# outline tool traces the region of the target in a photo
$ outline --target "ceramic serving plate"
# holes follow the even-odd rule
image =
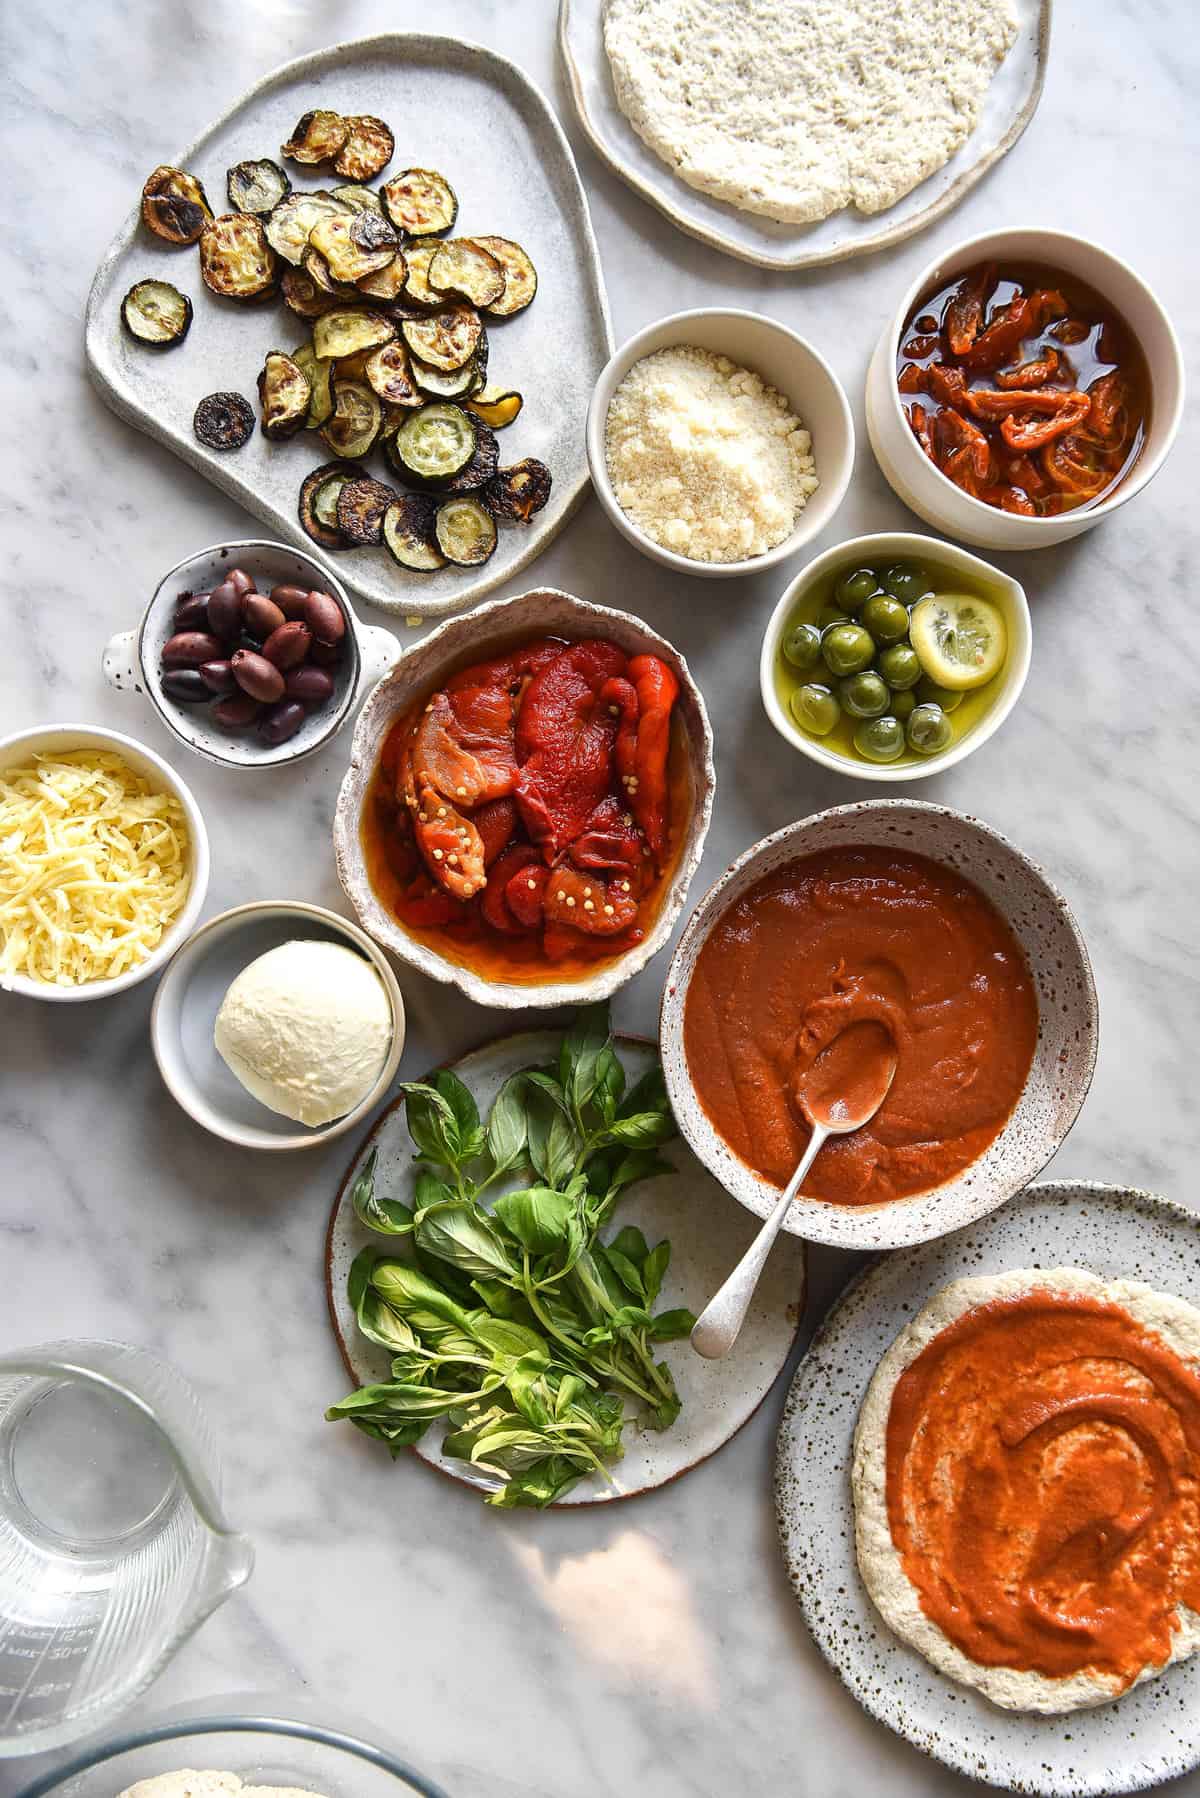
[[[816,224],[781,223],[739,210],[688,185],[644,143],[617,104],[603,38],[604,0],[560,0],[558,28],[560,57],[581,125],[593,148],[610,169],[686,234],[739,259],[768,268],[793,269],[831,264],[897,244],[947,214],[1018,140],[1034,115],[1041,95],[1048,53],[1052,0],[1015,0],[1020,32],[989,90],[977,128],[947,164],[888,210],[870,217],[848,208]]]
[[[537,298],[525,312],[490,326],[490,379],[508,381],[525,395],[521,417],[500,434],[501,464],[532,455],[547,463],[554,481],[550,504],[527,526],[502,526],[497,551],[482,568],[416,573],[399,568],[384,547],[328,555],[306,536],[297,519],[297,499],[303,477],[332,456],[317,433],[303,431],[287,442],[269,442],[259,431],[238,451],[217,453],[198,443],[191,426],[196,405],[208,393],[234,389],[255,403],[257,377],[269,348],[292,348],[307,340],[310,328],[279,300],[251,307],[211,295],[200,278],[197,248],[173,249],[143,228],[136,203],[100,265],[89,296],[86,332],[87,368],[105,400],[127,421],[161,442],[296,545],[327,564],[356,596],[399,615],[435,615],[474,601],[531,563],[565,524],[588,485],[582,426],[593,386],[612,349],[607,301],[588,210],[569,146],[545,98],[514,64],[486,49],[445,37],[390,33],[332,48],[284,65],[242,97],[187,149],[147,145],[145,175],[162,160],[186,168],[202,181],[214,211],[225,211],[226,169],[245,157],[277,157],[299,116],[316,103],[387,119],[396,134],[396,153],[380,180],[413,165],[441,169],[459,194],[461,229],[499,233],[524,243],[540,272]],[[196,314],[184,343],[165,352],[146,349],[129,338],[119,318],[121,299],[136,279],[169,279],[191,298]],[[337,184],[330,171],[286,165],[295,190]],[[378,454],[365,459],[364,472],[383,475]]]
[[[888,1631],[867,1595],[856,1564],[850,1474],[853,1435],[862,1399],[880,1358],[901,1330],[937,1291],[955,1279],[1022,1268],[1083,1267],[1099,1275],[1141,1280],[1195,1304],[1200,1303],[1200,1217],[1149,1193],[1097,1183],[1068,1181],[1036,1184],[999,1213],[932,1244],[878,1259],[849,1285],[814,1338],[789,1391],[778,1442],[776,1489],[777,1517],[788,1575],[818,1647],[862,1706],[925,1753],[970,1777],[1009,1790],[1052,1798],[1105,1798],[1150,1787],[1200,1764],[1200,1659],[1182,1662],[1108,1704],[1056,1718],[1008,1712],[943,1676]]]
[[[664,1345],[683,1405],[680,1415],[668,1432],[643,1432],[627,1425],[624,1458],[613,1466],[611,1484],[595,1476],[580,1482],[560,1503],[572,1506],[602,1503],[648,1491],[676,1479],[723,1446],[758,1408],[784,1365],[798,1329],[805,1291],[805,1248],[797,1239],[787,1238],[774,1251],[735,1349],[722,1361],[702,1361],[685,1341]],[[687,1306],[698,1312],[748,1247],[757,1225],[721,1191],[678,1138],[661,1151],[676,1171],[631,1187],[614,1220],[615,1228],[628,1221],[641,1227],[650,1243],[669,1237],[673,1252],[658,1308]],[[329,1222],[326,1265],[330,1314],[348,1376],[357,1385],[389,1378],[388,1353],[361,1336],[346,1297],[346,1279],[353,1259],[363,1247],[395,1248],[394,1240],[365,1230],[355,1216],[351,1200],[353,1184],[372,1149],[377,1149],[376,1190],[410,1203],[414,1154],[401,1098],[385,1111],[362,1144],[342,1183]],[[505,1080],[523,1067],[542,1064],[556,1056],[561,1034],[543,1031],[504,1036],[451,1064],[485,1113]],[[414,1449],[426,1463],[460,1482],[487,1491],[495,1485],[490,1478],[440,1454],[444,1426],[437,1421]],[[641,1040],[619,1037],[616,1043],[631,1085],[653,1062],[653,1048]]]

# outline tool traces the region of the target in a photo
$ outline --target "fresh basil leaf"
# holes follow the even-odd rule
[[[597,1244],[592,1251],[595,1256],[601,1251],[608,1263],[629,1293],[638,1299],[645,1300],[647,1295],[641,1272],[637,1264],[629,1257],[611,1245],[601,1250]]]
[[[642,1268],[646,1301],[651,1306],[657,1298],[671,1258],[671,1246],[669,1241],[664,1238],[645,1259]]]
[[[644,1112],[658,1111],[670,1114],[670,1106],[661,1066],[657,1062],[635,1082],[625,1096],[618,1110],[618,1116],[624,1118]]]
[[[412,1213],[399,1202],[380,1199],[375,1192],[375,1173],[378,1151],[373,1147],[365,1164],[356,1179],[352,1191],[352,1206],[356,1216],[366,1227],[381,1234],[407,1235],[412,1229]]]
[[[577,1115],[591,1100],[599,1078],[600,1058],[610,1041],[609,1008],[606,1000],[579,1009],[560,1046],[559,1065],[559,1079],[569,1103]]]
[[[576,1148],[575,1132],[559,1099],[552,1096],[542,1084],[534,1082],[528,1087],[527,1122],[527,1143],[529,1158],[536,1172],[543,1181],[552,1186],[560,1183],[551,1174],[551,1168],[558,1174],[570,1150],[570,1166],[574,1163]]]
[[[623,1305],[613,1312],[609,1320],[609,1327],[616,1333],[648,1328],[653,1320],[643,1306]]]
[[[371,1273],[371,1285],[384,1301],[408,1321],[415,1330],[420,1328],[413,1314],[426,1312],[432,1318],[464,1328],[468,1310],[458,1303],[437,1284],[411,1263],[394,1260],[378,1260]]]
[[[614,1193],[637,1181],[675,1172],[673,1163],[649,1149],[632,1148],[618,1159],[611,1175],[610,1190]]]
[[[416,1225],[415,1240],[420,1250],[470,1278],[488,1278],[515,1274],[516,1270],[510,1254],[487,1214],[469,1201],[439,1206],[422,1216]]]
[[[418,1352],[406,1351],[393,1356],[390,1369],[392,1381],[409,1383],[419,1385],[433,1385],[434,1364]]]
[[[474,1336],[495,1355],[511,1358],[515,1361],[525,1358],[531,1362],[539,1358],[542,1366],[549,1366],[550,1351],[545,1339],[534,1330],[516,1322],[489,1316],[476,1322],[473,1327]]]
[[[386,1443],[394,1460],[405,1448],[415,1443],[427,1432],[429,1421],[414,1420],[410,1422],[385,1426],[368,1418],[353,1416],[350,1420],[363,1434]]]
[[[422,1169],[417,1172],[414,1184],[414,1211],[426,1210],[435,1205],[455,1202],[457,1196],[451,1187],[427,1169]]]
[[[681,1406],[670,1369],[664,1362],[656,1365],[655,1371],[666,1392],[650,1411],[641,1413],[641,1421],[645,1426],[659,1430],[668,1429],[678,1416]]]
[[[404,1382],[387,1382],[363,1387],[327,1410],[326,1417],[331,1420],[360,1413],[386,1425],[392,1420],[403,1421],[446,1415],[463,1402],[463,1393]],[[482,1384],[480,1391],[492,1390],[500,1383],[497,1375]]]
[[[545,1508],[552,1504],[576,1483],[588,1469],[573,1462],[563,1455],[554,1455],[541,1460],[524,1472],[516,1474],[496,1492],[489,1495],[486,1503],[500,1508]]]
[[[511,1419],[481,1433],[460,1432],[444,1437],[442,1445],[443,1453],[510,1476],[522,1473],[547,1457],[547,1441],[544,1435],[522,1423],[520,1419]]]
[[[566,1251],[570,1246],[570,1225],[576,1214],[576,1203],[571,1197],[550,1187],[537,1186],[503,1195],[495,1201],[494,1215],[529,1255],[541,1255]]]
[[[369,1287],[373,1270],[380,1257],[379,1251],[371,1246],[360,1251],[353,1261],[347,1277],[347,1299],[353,1309],[358,1310],[364,1293]]]
[[[686,1309],[680,1308],[659,1313],[652,1320],[650,1331],[651,1338],[658,1341],[677,1340],[689,1336],[696,1322],[695,1314]]]
[[[605,1133],[613,1141],[635,1147],[649,1147],[669,1140],[677,1132],[672,1115],[653,1111],[648,1111],[617,1118]]]
[[[464,1141],[478,1130],[480,1122],[478,1108],[471,1092],[458,1076],[449,1069],[442,1068],[433,1073],[430,1083],[448,1104],[456,1122],[460,1138]]]
[[[555,1396],[554,1413],[556,1420],[561,1420],[573,1405],[585,1395],[586,1389],[584,1382],[577,1374],[564,1374],[559,1381]]]
[[[523,1071],[523,1077],[528,1086],[545,1095],[560,1109],[566,1112],[568,1108],[566,1096],[560,1083],[551,1071],[530,1068]]]
[[[601,1052],[597,1060],[595,1087],[592,1096],[592,1102],[599,1110],[605,1124],[612,1124],[625,1087],[625,1075],[624,1070],[610,1042]]]
[[[515,1074],[504,1082],[491,1108],[486,1131],[486,1143],[496,1174],[518,1165],[524,1155],[527,1141],[527,1125],[526,1082],[524,1074]]]
[[[461,1133],[452,1108],[447,1099],[432,1085],[421,1082],[401,1083],[400,1090],[405,1094],[408,1129],[413,1142],[419,1153],[435,1163],[457,1168],[461,1157]]]
[[[508,1393],[522,1415],[534,1426],[541,1428],[549,1424],[553,1417],[553,1399],[545,1379],[546,1362],[543,1354],[524,1356],[509,1370],[506,1381]]]
[[[640,1270],[649,1253],[649,1248],[643,1232],[635,1226],[625,1224],[605,1247],[610,1252],[614,1250],[631,1260]]]
[[[368,1339],[391,1351],[407,1351],[415,1347],[418,1339],[410,1324],[387,1304],[374,1289],[366,1289],[355,1307],[358,1326],[362,1334]]]

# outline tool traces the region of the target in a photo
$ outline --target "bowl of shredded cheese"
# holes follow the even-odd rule
[[[160,969],[193,928],[206,894],[209,870],[208,837],[194,797],[165,760],[128,736],[104,729],[68,723],[28,730],[0,739],[0,991],[56,1001],[88,1000],[122,991]]]

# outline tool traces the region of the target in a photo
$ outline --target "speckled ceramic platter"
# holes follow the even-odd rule
[[[307,340],[308,327],[279,301],[249,307],[215,297],[201,281],[196,248],[171,248],[142,227],[136,205],[110,247],[94,279],[87,310],[86,351],[89,373],[107,402],[127,421],[157,439],[292,542],[330,565],[354,595],[399,615],[435,615],[466,605],[504,582],[535,559],[565,524],[588,486],[583,427],[592,387],[613,349],[607,301],[588,209],[569,145],[545,98],[514,64],[489,50],[447,37],[391,33],[334,47],[284,65],[244,95],[187,150],[147,142],[145,173],[167,160],[198,175],[216,212],[226,210],[226,170],[244,157],[277,157],[298,117],[315,103],[384,117],[396,132],[396,153],[381,179],[412,165],[442,169],[459,194],[462,228],[511,236],[526,245],[539,271],[538,297],[525,312],[490,325],[491,378],[511,382],[526,398],[521,417],[500,434],[502,462],[537,455],[553,472],[552,499],[529,526],[502,526],[496,553],[478,570],[448,568],[424,575],[401,569],[384,547],[328,556],[305,536],[296,517],[300,482],[331,455],[316,433],[305,431],[287,442],[269,442],[259,431],[238,451],[217,453],[198,443],[191,426],[195,407],[206,393],[233,389],[254,402],[257,376],[269,348],[291,348]],[[120,300],[136,279],[169,279],[191,298],[196,316],[183,344],[166,352],[147,350],[124,333],[119,316]],[[326,188],[337,176],[287,165],[295,189]],[[378,455],[365,459],[365,472],[380,473]]]
[[[758,1408],[783,1368],[797,1332],[804,1301],[805,1248],[791,1238],[774,1251],[735,1350],[722,1361],[703,1361],[684,1340],[664,1348],[682,1400],[682,1413],[668,1432],[641,1432],[627,1425],[624,1458],[613,1466],[611,1485],[596,1476],[579,1483],[561,1502],[569,1506],[603,1503],[651,1490],[675,1480],[724,1445]],[[672,1256],[659,1306],[700,1308],[748,1247],[755,1225],[702,1170],[678,1138],[662,1151],[676,1171],[631,1187],[614,1221],[637,1223],[651,1243],[669,1237]],[[371,1148],[378,1148],[377,1190],[405,1201],[411,1188],[413,1152],[401,1099],[378,1119],[344,1178],[332,1211],[327,1241],[327,1276],[330,1313],[346,1370],[356,1384],[388,1378],[388,1354],[361,1336],[346,1298],[346,1278],[354,1256],[366,1245],[388,1248],[389,1239],[369,1233],[356,1219],[350,1197],[353,1183]],[[505,1079],[523,1067],[544,1063],[557,1053],[560,1034],[543,1031],[503,1036],[452,1064],[485,1113]],[[462,1483],[488,1491],[490,1479],[440,1454],[443,1426],[437,1422],[413,1450],[430,1465]],[[620,1036],[616,1044],[631,1084],[652,1063],[653,1047],[640,1040]]]
[[[768,268],[797,269],[831,264],[897,244],[946,215],[1020,138],[1039,104],[1048,56],[1052,0],[1015,0],[1020,34],[989,89],[978,127],[946,165],[885,212],[870,217],[848,208],[814,225],[780,223],[740,210],[687,185],[641,138],[617,104],[603,38],[604,0],[559,0],[559,50],[581,126],[597,154],[622,180],[687,234],[736,258]]]
[[[1075,1265],[1105,1276],[1137,1279],[1200,1304],[1200,1217],[1149,1193],[1096,1183],[1067,1181],[1035,1184],[998,1214],[931,1244],[879,1259],[849,1285],[827,1317],[796,1372],[777,1441],[776,1513],[789,1577],[817,1645],[863,1708],[927,1754],[986,1784],[1046,1798],[1105,1798],[1150,1787],[1200,1764],[1200,1658],[1180,1663],[1108,1704],[1056,1718],[1006,1712],[940,1674],[891,1633],[876,1613],[857,1570],[850,1477],[852,1439],[861,1402],[880,1358],[902,1328],[937,1291],[955,1279],[1016,1269]]]
[[[764,1219],[777,1203],[778,1189],[741,1161],[715,1130],[693,1090],[682,1041],[687,991],[699,953],[715,921],[758,880],[804,856],[846,846],[881,846],[927,857],[966,878],[990,900],[1013,931],[1031,972],[1039,1009],[1038,1039],[1026,1085],[1003,1131],[981,1157],[956,1178],[926,1193],[872,1206],[839,1206],[803,1196],[794,1201],[784,1227],[795,1234],[851,1250],[896,1248],[940,1236],[993,1211],[1040,1173],[1072,1127],[1090,1085],[1098,1043],[1098,1004],[1086,947],[1067,903],[1030,859],[982,821],[931,803],[882,798],[836,807],[790,825],[746,850],[700,901],[677,944],[665,984],[660,1025],[664,1074],[681,1132],[702,1162],[742,1204]]]

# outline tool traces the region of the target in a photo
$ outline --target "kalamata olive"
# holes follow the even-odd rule
[[[162,691],[169,698],[177,703],[192,704],[208,701],[212,696],[197,668],[173,668],[162,677]]]
[[[232,672],[239,687],[254,698],[265,703],[273,703],[282,697],[284,689],[283,675],[279,669],[260,655],[252,651],[238,649],[231,659]]]
[[[233,568],[225,578],[242,599],[256,588],[254,581],[242,568]]]
[[[341,660],[343,648],[343,642],[330,644],[314,641],[309,653],[310,662],[323,667],[335,665]]]
[[[283,584],[275,587],[271,590],[270,597],[288,619],[303,618],[308,595],[306,590],[294,585]]]
[[[162,660],[165,667],[195,667],[204,662],[221,657],[221,645],[216,636],[208,632],[190,630],[176,633],[165,644],[162,651]]]
[[[218,701],[212,708],[211,714],[224,728],[236,730],[246,728],[258,717],[262,710],[261,703],[245,692],[238,691]]]
[[[334,690],[333,677],[323,668],[309,664],[287,672],[285,683],[286,695],[311,707],[321,706],[331,698]]]
[[[207,606],[209,593],[204,593],[182,595],[175,606],[174,623],[177,631],[194,630],[207,630],[209,626]]]
[[[318,643],[329,645],[339,643],[345,632],[345,618],[340,606],[332,596],[322,591],[311,591],[307,594],[304,617]]]
[[[284,615],[279,607],[267,597],[256,592],[246,596],[243,602],[242,621],[244,630],[264,642],[284,621]]]
[[[199,671],[202,679],[211,694],[220,696],[232,693],[235,689],[236,684],[233,676],[231,662],[226,659],[217,659],[201,664]]]
[[[242,595],[229,578],[211,590],[208,603],[208,616],[210,629],[224,640],[231,641],[236,637],[241,626],[242,610]]]
[[[265,714],[258,726],[259,733],[270,746],[278,746],[294,735],[306,718],[305,705],[295,700],[286,700],[275,705]]]
[[[263,646],[262,653],[266,659],[285,671],[294,668],[304,661],[312,645],[312,635],[307,625],[298,619],[284,622],[270,634]]]

